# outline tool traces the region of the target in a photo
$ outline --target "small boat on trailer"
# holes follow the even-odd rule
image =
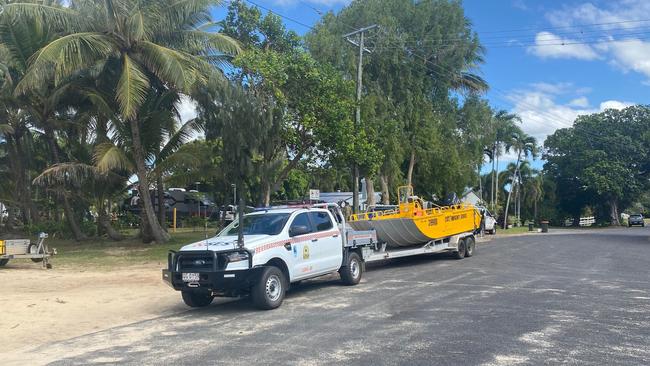
[[[406,247],[421,244],[466,232],[476,232],[480,227],[482,214],[472,205],[464,204],[430,208],[426,208],[422,199],[413,195],[413,188],[409,186],[403,186],[398,189],[399,204],[396,210],[370,212],[350,215],[348,223],[354,230],[374,230],[379,241],[385,243],[390,247]]]

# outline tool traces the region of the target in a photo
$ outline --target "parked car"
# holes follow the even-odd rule
[[[634,225],[639,225],[643,227],[645,226],[643,214],[633,214],[629,216],[628,221],[628,226],[630,227]]]
[[[482,223],[484,232],[492,234],[496,234],[498,224],[497,223],[497,219],[492,215],[490,211],[486,208],[480,207],[482,208],[479,208],[483,216],[483,220]]]

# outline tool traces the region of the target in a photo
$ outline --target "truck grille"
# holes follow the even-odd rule
[[[193,253],[181,252],[176,254],[178,272],[207,272],[217,270],[224,270],[226,265],[226,259],[224,255],[211,252],[203,252]]]

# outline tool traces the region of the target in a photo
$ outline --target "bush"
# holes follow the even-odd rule
[[[32,224],[25,227],[26,232],[31,236],[35,236],[42,232],[48,233],[50,237],[56,237],[65,239],[73,237],[66,222],[64,221],[46,221],[38,224]]]
[[[184,227],[204,227],[205,225],[206,219],[202,217],[195,216],[191,217],[183,218],[182,223]]]

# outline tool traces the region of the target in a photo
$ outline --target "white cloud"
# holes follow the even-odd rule
[[[545,93],[550,94],[561,94],[565,93],[569,91],[573,88],[573,84],[568,82],[551,83],[543,82],[536,83],[532,83],[531,85],[534,90]]]
[[[615,109],[620,110],[628,107],[634,105],[634,103],[617,101],[615,100],[610,100],[600,103],[600,110],[603,111],[609,109]]]
[[[579,44],[579,41],[561,37],[549,32],[538,32],[535,38],[535,46],[531,46],[527,48],[527,51],[541,58],[561,58],[570,59],[593,60],[599,58],[599,56],[591,46],[584,44]]]
[[[568,103],[569,106],[574,107],[578,107],[585,108],[589,106],[589,102],[587,98],[583,96],[572,100]]]
[[[650,24],[647,19],[650,12],[650,0],[622,0],[602,2],[597,5],[591,2],[575,5],[565,5],[554,11],[548,12],[546,16],[552,26],[559,27],[564,27],[561,32],[565,34],[574,34],[576,39],[566,38],[547,32],[541,32],[537,34],[534,46],[528,48],[529,52],[542,58],[556,58],[589,60],[604,59],[610,64],[624,72],[635,72],[643,75],[647,78],[643,83],[650,86],[650,42],[645,42],[639,38],[640,29],[645,30]],[[556,43],[560,45],[546,46],[542,45]]]
[[[187,96],[183,95],[177,105],[177,108],[179,112],[180,118],[180,123],[184,123],[196,117],[197,117],[197,105],[194,100]]]
[[[571,127],[578,116],[601,112],[607,109],[622,109],[635,104],[629,102],[613,100],[602,101],[597,108],[589,108],[589,100],[584,96],[578,96],[565,103],[558,101],[561,94],[573,94],[582,88],[575,88],[569,83],[561,83],[555,84],[539,83],[531,85],[531,89],[516,91],[510,94],[509,98],[514,105],[513,112],[517,113],[522,119],[522,129],[527,133],[535,137],[541,145],[547,136],[553,133],[558,129]],[[559,90],[562,92],[553,92]]]
[[[578,26],[586,24],[600,24],[596,27],[603,30],[618,29],[628,29],[638,27],[641,22],[634,22],[645,20],[650,12],[650,2],[646,0],[623,0],[619,1],[611,1],[603,2],[603,6],[599,7],[590,2],[586,2],[575,6],[563,6],[561,9],[547,13],[546,17],[553,26],[559,27]]]
[[[517,9],[526,11],[527,9],[528,11],[528,7],[526,4],[523,0],[513,0],[512,2],[512,6]]]
[[[630,70],[640,73],[650,78],[650,42],[646,42],[636,39],[629,39],[606,44],[603,48],[609,51],[612,58],[612,63],[627,72]]]
[[[192,99],[186,95],[182,95],[179,102],[177,104],[177,108],[179,113],[180,121],[178,122],[184,123],[192,119],[197,117],[197,103]],[[194,131],[189,139],[190,140],[194,140],[204,138],[204,132]]]

